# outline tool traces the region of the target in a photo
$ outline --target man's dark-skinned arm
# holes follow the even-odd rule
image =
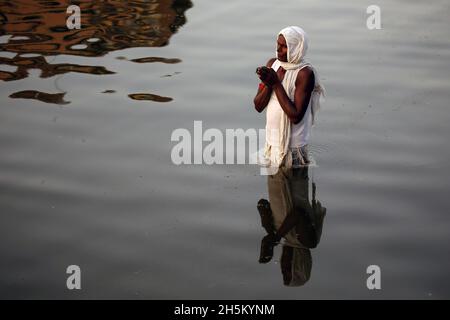
[[[276,81],[272,86],[272,90],[274,91],[281,106],[283,110],[291,121],[295,124],[299,123],[302,120],[308,106],[310,100],[311,94],[314,88],[315,80],[313,71],[308,67],[306,67],[301,70],[298,73],[296,81],[296,86],[294,99],[294,103],[291,102],[284,89],[280,81]]]
[[[270,86],[264,85],[263,89],[259,87],[256,95],[254,99],[254,104],[255,108],[259,113],[263,111],[267,105],[270,99],[272,93],[272,89]],[[266,67],[270,68],[275,60],[276,60],[276,58],[272,58],[267,62]]]

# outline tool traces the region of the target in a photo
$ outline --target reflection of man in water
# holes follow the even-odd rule
[[[315,187],[313,183],[312,202],[309,201],[309,187],[308,166],[296,169],[281,168],[275,175],[268,176],[268,185],[269,201],[262,199],[258,202],[258,210],[261,217],[262,226],[266,230],[267,234],[262,240],[261,244],[260,263],[267,263],[272,259],[274,246],[278,244],[284,237],[283,249],[280,261],[284,284],[290,286],[301,286],[309,280],[312,264],[310,248],[314,248],[318,245],[321,236],[323,221],[326,211],[315,198]]]

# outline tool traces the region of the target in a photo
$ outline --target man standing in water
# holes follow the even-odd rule
[[[266,142],[264,152],[264,162],[271,167],[281,167],[292,168],[301,167],[309,164],[308,149],[308,144],[314,119],[320,105],[320,96],[325,92],[320,84],[318,75],[313,66],[304,60],[308,47],[307,34],[300,27],[292,26],[282,29],[278,35],[276,57],[269,60],[265,66],[257,68],[257,73],[261,81],[257,94],[254,99],[255,110],[262,112],[267,106],[266,125]]]
[[[267,107],[266,122],[266,141],[264,151],[263,164],[280,172],[268,176],[268,182],[270,203],[263,199],[257,204],[264,227],[268,233],[262,240],[260,262],[267,263],[272,257],[274,246],[283,238],[303,252],[308,253],[309,249],[316,246],[320,237],[325,210],[320,207],[316,216],[308,202],[308,166],[310,162],[308,154],[308,145],[316,114],[320,106],[320,96],[324,94],[317,72],[311,64],[304,60],[308,47],[307,35],[301,27],[291,26],[280,31],[278,35],[276,57],[269,60],[265,66],[256,69],[261,82],[254,100],[255,108],[260,113]],[[300,259],[302,263],[286,264],[282,256],[282,266],[291,267],[283,269],[284,283],[288,285],[304,284],[309,278],[311,263],[307,253],[304,259]],[[300,269],[304,271],[295,279],[295,271]],[[295,261],[293,251],[285,250],[293,254],[287,261]],[[293,268],[296,266],[310,266],[305,268]]]

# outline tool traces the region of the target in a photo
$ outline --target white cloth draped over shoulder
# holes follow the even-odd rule
[[[298,72],[305,67],[309,67],[313,70],[315,78],[315,83],[314,88],[311,94],[310,101],[308,106],[311,110],[311,125],[315,125],[315,118],[320,107],[321,99],[325,93],[324,89],[320,82],[319,76],[316,70],[310,63],[305,60],[305,56],[308,48],[308,39],[306,34],[302,28],[294,26],[290,26],[280,31],[278,35],[283,35],[287,44],[287,58],[288,62],[284,62],[277,59],[271,67],[276,71],[280,66],[286,70],[282,84],[289,98],[294,102],[295,88],[295,84]],[[292,125],[290,120],[283,110],[279,119],[280,123],[276,127],[276,132],[267,132],[266,126],[266,137],[271,134],[272,140],[270,144],[270,139],[266,138],[263,159],[260,163],[266,166],[274,166],[279,167],[283,165],[288,168],[292,166],[292,153],[288,151],[290,147]],[[308,137],[309,139],[309,131],[298,144],[305,144],[293,146],[297,148],[303,147],[305,151]],[[271,99],[277,99],[273,91]],[[310,127],[301,128],[303,130],[310,131]],[[275,101],[280,109],[278,100]],[[277,143],[272,143],[275,138]]]

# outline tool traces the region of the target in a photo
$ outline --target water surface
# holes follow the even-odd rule
[[[214,298],[281,299],[338,298],[450,298],[449,232],[450,150],[448,146],[450,49],[448,38],[450,5],[444,0],[428,3],[405,1],[378,1],[382,11],[382,30],[367,30],[366,23],[368,1],[312,1],[256,2],[195,0],[185,1],[81,2],[82,30],[70,31],[65,28],[67,0],[47,6],[37,1],[2,1],[0,21],[0,221],[1,230],[0,298]],[[276,247],[273,261],[263,265],[258,263],[260,240],[265,235],[256,207],[259,199],[268,197],[267,180],[254,165],[213,165],[177,166],[171,163],[171,133],[178,128],[193,130],[194,120],[202,120],[204,128],[264,128],[264,115],[255,112],[251,103],[258,84],[253,70],[274,55],[276,33],[287,25],[301,25],[311,37],[309,54],[328,92],[312,136],[311,149],[317,163],[310,175],[317,185],[317,196],[327,209],[320,245],[311,251],[312,267],[310,279],[301,287],[284,287],[279,261],[282,248]],[[65,268],[74,263],[82,268],[82,291],[67,291]],[[382,291],[369,291],[366,287],[366,267],[375,263],[382,269]]]

